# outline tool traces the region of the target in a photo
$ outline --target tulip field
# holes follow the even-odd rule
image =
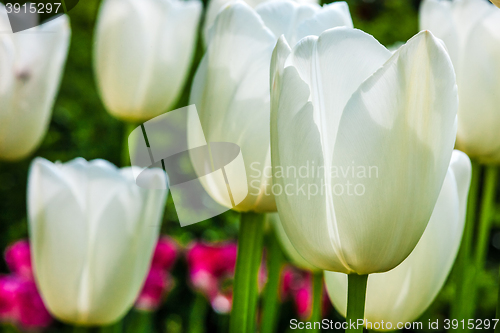
[[[325,2],[314,0],[122,0],[0,1],[0,254],[0,332],[101,333],[448,332],[500,332],[500,133],[500,0],[352,0]]]

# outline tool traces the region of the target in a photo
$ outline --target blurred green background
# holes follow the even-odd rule
[[[100,3],[96,0],[80,0],[79,4],[69,12],[72,30],[71,45],[62,83],[54,108],[49,130],[42,144],[32,157],[40,156],[52,161],[67,161],[77,157],[83,157],[88,160],[102,158],[120,166],[124,139],[125,125],[106,112],[97,92],[92,67],[92,51],[94,26]],[[370,33],[387,47],[398,42],[404,42],[418,32],[418,15],[419,0],[348,0],[355,27]],[[2,249],[15,240],[27,237],[26,204],[26,181],[31,158],[17,163],[0,162],[0,248]],[[186,332],[195,294],[188,288],[186,263],[179,259],[174,270],[176,285],[159,312],[155,316],[155,327],[158,332]],[[213,219],[180,229],[170,197],[163,223],[163,231],[184,244],[197,237],[210,241],[236,238],[239,214],[230,211]],[[499,250],[492,246],[489,252],[489,272],[481,277],[480,318],[493,318],[496,301],[496,281]],[[453,289],[447,284],[436,301],[421,319],[426,324],[428,319],[446,318],[448,313],[448,302],[454,293]],[[227,316],[218,315],[210,310],[204,324],[206,333],[227,325]],[[291,302],[281,306],[279,332],[286,332],[290,318],[296,318]],[[194,64],[186,87],[190,87],[190,82],[203,51],[200,40]],[[187,106],[189,89],[185,89],[177,107]],[[342,319],[331,307],[327,317],[336,321]],[[65,326],[58,322],[50,331],[66,330]],[[7,272],[7,268],[2,259],[0,266],[0,272]],[[493,239],[500,238],[493,232]]]

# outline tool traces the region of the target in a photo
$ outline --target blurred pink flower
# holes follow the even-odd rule
[[[282,274],[282,282],[280,288],[280,294],[282,301],[291,298],[295,304],[297,314],[301,320],[307,320],[311,315],[313,298],[312,281],[312,275],[309,271],[304,271],[290,265],[286,265]],[[325,289],[323,292],[322,306],[323,304],[322,311],[324,315],[328,310],[329,304]]]
[[[30,247],[28,240],[20,240],[7,247],[4,254],[5,260],[9,268],[13,273],[31,280],[33,279],[33,275],[31,262]]]
[[[208,244],[200,242],[195,242],[189,248],[187,255],[188,266],[191,283],[196,290],[206,296],[209,300],[214,310],[219,313],[226,313],[230,312],[232,304],[232,278],[233,280],[237,253],[237,244],[234,242],[228,242],[216,244]]]
[[[34,330],[47,327],[52,323],[52,318],[45,306],[34,281],[31,262],[30,248],[28,240],[19,240],[8,247],[5,251],[5,260],[12,274],[0,277],[0,319],[18,325],[23,329]]]
[[[17,298],[18,316],[17,320],[23,328],[32,329],[48,327],[52,322],[52,318],[50,314],[47,310],[38,291],[35,283],[31,280],[22,280],[19,287]]]
[[[154,253],[151,266],[153,268],[160,268],[166,270],[171,270],[176,260],[178,252],[178,247],[174,240],[166,236],[162,236],[158,241]]]
[[[0,316],[1,320],[13,323],[18,325],[24,329],[38,329],[47,327],[51,324],[52,318],[45,306],[37,289],[35,282],[15,274],[0,277]]]
[[[160,306],[162,301],[173,287],[174,283],[171,275],[169,272],[172,268],[177,258],[178,248],[174,240],[166,236],[162,236],[158,241],[153,256],[150,270],[147,276],[142,289],[135,304],[135,308],[144,311],[154,311]]]
[[[0,276],[0,319],[3,321],[14,321],[16,315],[17,297],[18,292],[20,284],[20,278],[13,276],[6,275],[8,276]]]

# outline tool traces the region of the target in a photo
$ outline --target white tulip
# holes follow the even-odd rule
[[[292,1],[277,1],[264,3],[254,10],[243,2],[232,2],[218,16],[211,30],[211,38],[206,52],[196,73],[191,92],[191,103],[196,105],[207,142],[230,142],[240,146],[245,164],[248,183],[237,187],[236,191],[247,191],[249,195],[235,209],[241,211],[267,212],[276,210],[274,199],[271,190],[270,142],[269,128],[270,124],[269,66],[273,49],[279,36],[283,34],[293,42],[305,36],[319,34],[326,29],[341,25],[353,26],[346,2],[337,2],[326,6],[298,4]],[[222,197],[216,193],[227,191],[224,183],[221,189],[214,184],[206,189],[215,198]],[[222,201],[222,206],[233,207],[230,201]],[[193,136],[196,131],[189,131],[189,136]],[[236,190],[232,185],[231,190]]]
[[[167,190],[151,190],[140,188],[135,184],[131,168],[119,169],[107,161],[99,160],[88,162],[80,158],[64,164],[50,162],[38,157],[32,164],[28,181],[28,202],[29,228],[35,277],[42,297],[49,311],[60,320],[77,325],[105,325],[119,320],[134,304],[148,271],[153,250],[158,237]],[[150,169],[145,177],[152,183],[165,183],[165,174],[160,170]]]
[[[166,111],[176,103],[184,86],[194,54],[202,5],[199,0],[182,1],[178,0],[104,0],[101,6],[95,36],[94,67],[98,85],[105,106],[112,115],[120,119],[133,122],[141,122],[152,118]]]
[[[397,329],[398,322],[410,322],[418,319],[433,301],[441,289],[453,265],[460,243],[464,227],[467,197],[471,176],[471,166],[469,158],[463,152],[455,151],[438,199],[428,225],[422,237],[413,251],[400,265],[389,272],[369,275],[366,299],[365,318],[368,322],[380,324],[384,320],[386,330],[390,330],[386,323],[391,323],[392,330]],[[336,309],[345,317],[347,298],[347,275],[334,272],[325,272],[325,279],[329,295]]]
[[[7,13],[4,5],[0,3],[0,159],[9,160],[19,160],[29,155],[39,146],[47,131],[55,99],[60,83],[63,69],[67,54],[70,37],[70,30],[68,17],[64,15],[36,27],[13,34],[10,29]]]
[[[369,35],[359,30],[335,27],[319,36],[302,39],[291,51],[284,38],[280,38],[275,50],[271,67],[272,82],[271,99],[271,145],[274,185],[283,191],[275,198],[283,227],[295,248],[308,262],[321,269],[362,275],[387,271],[397,266],[410,254],[425,230],[446,174],[455,141],[458,100],[453,66],[443,46],[430,32],[422,32],[415,36],[393,54]],[[301,168],[308,168],[308,174],[300,173]]]
[[[500,135],[498,129],[500,125],[500,95],[497,90],[500,85],[500,66],[498,60],[500,56],[500,10],[484,0],[461,0],[449,1],[425,0],[422,4],[420,12],[420,29],[427,29],[444,41],[449,52],[455,68],[460,99],[458,117],[457,148],[464,151],[471,157],[486,163],[500,163]]]
[[[267,217],[275,232],[282,249],[285,254],[292,264],[304,270],[311,271],[319,271],[319,269],[308,262],[299,254],[292,244],[288,238],[280,220],[278,213],[268,213]]]
[[[209,0],[207,8],[205,18],[203,26],[203,35],[205,42],[208,41],[209,31],[215,20],[218,13],[228,5],[232,0]],[[254,8],[262,3],[270,1],[282,1],[280,0],[244,0],[250,7]],[[307,4],[308,3],[312,4],[316,4],[320,1],[316,0],[294,0],[299,3]]]

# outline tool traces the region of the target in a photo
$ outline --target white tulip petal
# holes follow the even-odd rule
[[[32,166],[29,182],[29,195],[30,231],[34,256],[35,274],[42,295],[49,309],[57,318],[70,323],[85,325],[102,325],[114,322],[128,311],[137,297],[148,269],[152,252],[158,236],[162,212],[167,191],[142,189],[136,185],[130,169],[119,170],[108,162],[101,160],[87,162],[80,158],[65,164],[55,165],[43,159],[37,159]],[[149,170],[149,181],[165,183],[163,170]]]
[[[321,10],[317,10],[314,16],[304,21],[298,26],[295,39],[297,41],[307,36],[312,36],[310,35],[319,36],[324,31],[336,27],[345,26],[349,28],[353,28],[353,24],[347,3],[343,1],[337,1],[323,6]]]
[[[293,45],[299,40],[296,36],[298,26],[304,21],[313,16],[316,12],[321,10],[320,6],[316,4],[300,4],[292,1],[282,0],[276,1],[268,1],[256,7],[255,10],[264,22],[266,26],[271,30],[275,37],[278,37],[282,35]]]
[[[250,195],[235,209],[245,211],[259,209],[263,211],[275,210],[273,195],[264,195],[264,189],[270,186],[271,172],[263,170],[269,165],[269,131],[263,130],[269,127],[269,62],[276,40],[272,33],[264,25],[261,19],[249,6],[242,2],[233,2],[220,13],[212,28],[213,36],[203,59],[197,71],[191,91],[191,103],[196,105],[207,142],[231,142],[239,145],[243,153],[248,182],[255,180],[259,182],[258,188],[249,184]],[[216,193],[217,189],[207,190]],[[222,204],[230,207],[227,202]]]
[[[333,167],[361,166],[366,169],[376,167],[377,175],[361,177],[353,172],[332,181],[333,205],[335,209],[335,216],[343,253],[349,266],[357,274],[366,274],[390,270],[403,261],[414,248],[425,229],[439,193],[450,160],[456,133],[456,113],[458,102],[454,71],[450,60],[442,44],[428,32],[421,32],[396,51],[383,67],[361,85],[348,102],[341,119],[332,162]],[[349,184],[361,184],[364,190],[362,195],[348,195],[347,190],[338,196],[335,186]]]
[[[283,251],[290,261],[296,266],[304,270],[313,271],[320,271],[319,268],[312,265],[299,254],[293,245],[288,238],[280,220],[278,213],[268,213],[267,217],[272,226]]]
[[[327,202],[323,186],[325,182],[324,175],[311,176],[310,173],[301,178],[299,171],[303,168],[309,173],[311,166],[319,166],[324,165],[321,148],[320,134],[314,121],[313,107],[312,103],[307,101],[309,94],[309,90],[294,67],[288,67],[283,71],[282,84],[277,110],[273,108],[271,116],[272,121],[271,128],[272,137],[271,145],[273,172],[273,184],[283,191],[283,195],[276,196],[276,203],[279,208],[279,216],[282,221],[287,221],[283,225],[286,233],[298,252],[309,262],[315,266],[338,271],[346,271],[345,265],[338,256],[339,252],[335,245],[335,234],[328,222],[326,206]]]
[[[14,84],[12,93],[16,96],[10,98],[10,103],[3,107],[0,125],[0,158],[11,160],[16,160],[24,157],[31,153],[40,143],[43,138],[48,126],[53,105],[60,82],[69,44],[70,33],[68,17],[63,15],[40,26],[11,35],[6,36],[2,38],[11,38],[15,48],[15,61],[10,70],[14,69]]]
[[[95,72],[103,100],[110,113],[122,119],[134,121],[144,121],[164,112],[175,103],[183,87],[190,66],[196,43],[197,30],[202,8],[201,1],[155,0],[142,1],[134,0],[105,0],[102,5],[96,30],[95,65]]]
[[[318,127],[321,134],[321,140],[326,163],[330,163],[340,118],[347,102],[359,85],[377,70],[391,56],[390,52],[371,36],[361,31],[347,28],[336,28],[325,32],[319,38],[315,37],[303,38],[293,49],[292,54],[288,59],[285,65],[295,67],[303,80],[310,88],[310,94],[309,99],[314,107],[314,120]],[[349,76],[349,80],[344,79]]]
[[[343,257],[339,246],[340,240],[332,218],[332,200],[324,185],[328,183],[325,165],[330,165],[338,123],[345,105],[358,86],[386,61],[392,54],[370,36],[358,30],[335,28],[324,33],[319,37],[308,37],[299,42],[286,62],[283,77],[278,85],[279,102],[273,100],[278,97],[273,89],[272,131],[272,158],[274,170],[274,182],[284,190],[293,188],[293,195],[281,195],[276,198],[280,215],[287,234],[299,253],[312,264],[323,269],[347,272],[351,271]],[[302,176],[286,171],[293,166],[296,170],[302,167],[310,170],[323,170],[323,174]],[[342,80],[346,75],[350,77],[350,81]],[[280,167],[283,171],[281,175],[277,174]],[[307,192],[302,192],[301,188],[306,188]]]
[[[67,178],[61,171],[61,167],[38,157],[32,164],[29,175],[28,200],[29,223],[33,264],[37,283],[45,303],[51,313],[56,313],[62,320],[78,317],[78,308],[69,306],[78,299],[81,280],[82,267],[88,247],[86,240],[88,234],[85,224],[85,211],[71,191]],[[58,290],[57,293],[43,292],[49,290]]]
[[[457,146],[473,157],[479,158],[484,162],[493,162],[498,163],[500,159],[500,135],[498,131],[498,124],[500,124],[500,96],[498,92],[500,73],[500,65],[498,61],[500,57],[500,10],[490,6],[493,10],[488,17],[477,23],[471,31],[462,55],[463,59],[461,65],[458,69],[458,82],[460,99],[458,125]]]
[[[436,205],[426,230],[412,253],[399,266],[388,272],[370,275],[368,282],[365,315],[366,320],[373,323],[391,322],[394,330],[398,322],[410,322],[416,320],[425,311],[435,298],[444,284],[454,262],[461,240],[465,219],[466,199],[471,177],[471,168],[470,161],[465,154],[455,151]],[[325,272],[325,279],[329,296],[336,308],[341,314],[345,315],[347,299],[347,275],[333,272]]]
[[[455,66],[458,64],[458,59],[460,47],[459,41],[459,37],[455,20],[451,1],[433,0],[424,0],[421,5],[419,15],[419,25],[421,30],[429,30],[437,37],[445,42],[447,48],[451,58]]]

